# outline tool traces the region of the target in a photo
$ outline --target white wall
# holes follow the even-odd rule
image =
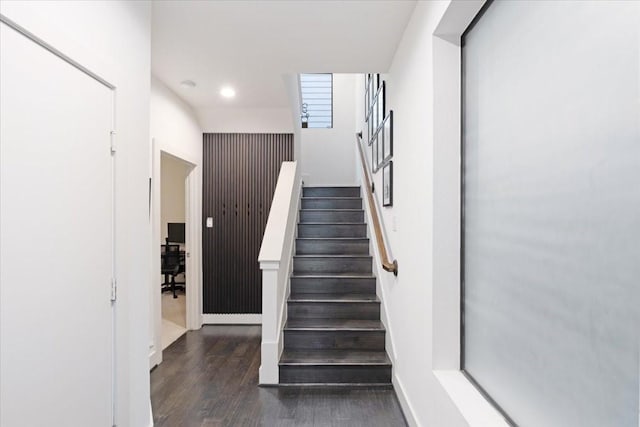
[[[333,74],[333,128],[329,129],[305,128],[301,130],[301,154],[299,158],[302,178],[306,186],[319,186],[323,185],[336,186],[351,186],[356,184],[355,153],[355,119],[354,115],[356,103],[355,91],[357,79],[361,79],[361,75],[345,74]]]
[[[152,241],[150,250],[151,258],[149,298],[153,308],[151,315],[151,339],[149,343],[149,365],[154,366],[161,362],[161,307],[159,287],[161,282],[160,267],[160,246],[162,242],[161,223],[161,156],[169,156],[183,163],[189,171],[185,188],[186,207],[185,216],[187,240],[187,250],[190,254],[186,261],[187,279],[187,329],[198,329],[201,325],[201,299],[202,289],[201,244],[202,226],[201,222],[202,190],[202,131],[193,109],[153,75],[151,79],[150,127],[153,144],[151,148],[152,156],[152,212],[151,219]],[[194,242],[189,241],[189,235],[194,236]],[[193,288],[197,292],[189,292]]]
[[[459,134],[459,36],[481,6],[482,2],[447,1],[418,2],[397,50],[388,73],[381,75],[386,82],[387,109],[394,110],[393,207],[382,207],[381,195],[374,192],[392,259],[397,259],[399,267],[397,278],[378,267],[379,289],[384,298],[384,313],[392,349],[394,384],[409,423],[423,426],[504,425],[503,420],[459,372],[459,175],[460,171]],[[356,80],[356,128],[367,133],[364,118],[364,80],[361,74]],[[382,170],[374,174],[375,189],[382,188]]]
[[[236,108],[231,106],[227,108],[198,108],[197,113],[199,120],[202,125],[203,132],[208,133],[291,133],[293,130],[291,119],[291,110],[288,108]]]
[[[118,150],[116,164],[116,259],[118,288],[116,339],[117,425],[122,426],[149,426],[149,376],[147,360],[148,326],[149,241],[148,194],[149,136],[150,4],[145,2],[70,2],[49,1],[45,2],[0,2],[1,13],[68,56],[116,86],[116,123]]]
[[[294,138],[294,158],[297,162],[298,166],[301,164],[301,137],[302,133],[301,124],[301,92],[299,78],[299,74],[288,74],[283,76],[284,84],[291,107],[290,112],[290,117]],[[301,167],[299,166],[296,169],[296,181],[300,180]]]
[[[168,223],[183,223],[186,221],[185,214],[185,180],[190,169],[188,165],[166,154],[161,154],[161,208],[160,237],[163,242],[168,235]]]

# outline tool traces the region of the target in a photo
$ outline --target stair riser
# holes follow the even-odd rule
[[[303,187],[303,197],[360,197],[360,187]]]
[[[303,238],[323,238],[342,237],[365,238],[367,237],[366,232],[366,224],[299,224],[298,227],[298,237]]]
[[[342,199],[313,199],[315,198],[306,199],[302,198],[301,209],[362,209],[362,201],[360,198]]]
[[[309,350],[318,349],[380,350],[384,350],[385,344],[385,331],[333,331],[311,330],[309,331],[284,331],[284,347],[291,349],[307,349]]]
[[[296,253],[300,255],[327,254],[341,254],[364,255],[369,255],[369,243],[368,239],[356,240],[302,240],[298,239],[296,243]]]
[[[300,210],[300,223],[339,223],[343,222],[352,223],[360,223],[364,222],[364,211],[347,211],[333,210],[326,211]]]
[[[380,319],[380,304],[376,301],[369,302],[359,302],[355,303],[337,302],[288,302],[288,319],[294,319],[316,318],[331,319],[345,319],[368,320],[376,320]]]
[[[279,367],[279,377],[280,383],[298,384],[303,383],[328,383],[337,384],[360,383],[391,383],[391,366],[387,365],[373,366],[285,366]]]
[[[366,278],[360,279],[348,278],[291,278],[291,295],[294,296],[298,294],[376,294],[376,283],[375,278]]]
[[[326,258],[294,258],[294,274],[320,274],[343,273],[358,273],[363,274],[372,272],[372,259],[368,257]]]

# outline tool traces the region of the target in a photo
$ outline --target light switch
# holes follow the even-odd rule
[[[213,226],[213,218],[211,217],[207,217],[206,220],[206,227],[208,228],[212,228]]]

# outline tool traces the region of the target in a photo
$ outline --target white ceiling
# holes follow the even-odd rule
[[[210,1],[155,1],[153,5],[152,28],[152,71],[155,75],[195,108],[212,107],[237,107],[268,108],[288,106],[282,75],[289,73],[312,72],[383,72],[387,70],[399,41],[415,6],[415,0],[339,1],[335,0],[233,1],[214,0]],[[222,85],[230,85],[236,89],[237,95],[232,101],[220,98],[219,91]],[[193,89],[184,89],[179,83],[186,79],[194,80],[198,86]]]

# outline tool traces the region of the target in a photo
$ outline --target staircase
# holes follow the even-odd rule
[[[291,292],[288,302],[288,319],[284,329],[284,349],[279,362],[280,385],[391,385],[391,363],[385,351],[385,331],[380,319],[380,302],[376,295],[376,280],[372,273],[372,258],[369,254],[369,246],[359,187],[304,187],[303,192],[291,283]]]

